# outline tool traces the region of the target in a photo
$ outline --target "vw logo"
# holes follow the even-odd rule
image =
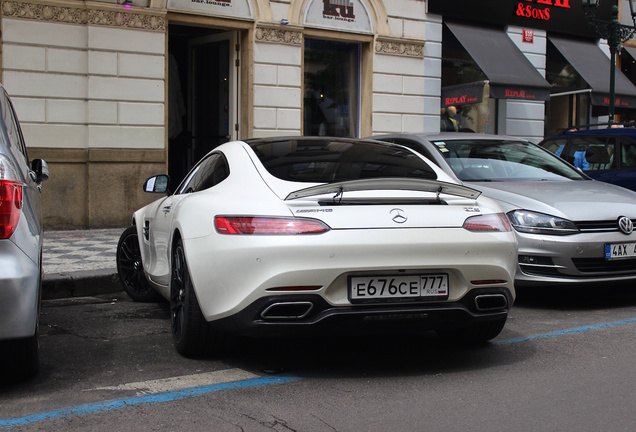
[[[392,216],[392,220],[396,223],[400,224],[405,223],[408,219],[408,218],[403,210],[398,208],[397,208],[390,210],[390,215]]]
[[[618,218],[618,225],[621,232],[628,235],[632,233],[634,228],[633,223],[630,218],[623,216]]]

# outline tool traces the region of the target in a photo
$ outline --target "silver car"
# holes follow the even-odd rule
[[[467,133],[443,133],[438,135],[420,134],[400,134],[373,136],[374,139],[401,144],[418,151],[467,186],[480,190],[486,196],[495,199],[506,213],[516,232],[519,246],[516,286],[557,285],[563,286],[587,284],[595,285],[636,280],[636,236],[633,232],[633,225],[636,220],[636,193],[621,187],[593,180],[575,167],[536,145],[518,138]]]
[[[38,331],[38,322],[41,292],[42,266],[42,245],[41,182],[48,178],[48,167],[42,159],[34,159],[30,165],[27,151],[18,120],[5,89],[0,84],[0,346],[2,354],[2,376],[21,379],[31,377],[37,374],[39,366]]]

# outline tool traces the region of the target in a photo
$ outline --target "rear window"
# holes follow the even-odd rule
[[[273,141],[269,140],[256,140],[249,143],[269,173],[282,180],[298,182],[327,183],[361,179],[404,177],[437,180],[436,172],[420,157],[407,149],[397,146],[352,139],[322,139],[300,138]]]

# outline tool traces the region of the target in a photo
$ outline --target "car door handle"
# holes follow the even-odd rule
[[[168,214],[171,211],[172,207],[170,204],[169,206],[167,206],[163,207],[163,210],[164,214]]]

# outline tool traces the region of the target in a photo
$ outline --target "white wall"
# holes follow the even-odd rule
[[[439,112],[441,89],[441,17],[426,17],[425,2],[410,0],[392,0],[383,2],[387,11],[390,36],[400,43],[399,38],[405,38],[400,42],[408,44],[412,42],[418,45],[424,43],[422,56],[395,55],[376,52],[373,62],[373,134],[393,132],[439,132]]]
[[[301,92],[302,82],[301,74],[302,54],[302,47],[298,45],[261,42],[256,42],[254,48],[254,86],[253,90],[254,110],[254,137],[261,137],[287,135],[298,136],[301,131],[301,105],[303,100]]]
[[[30,147],[61,148],[127,148],[164,149],[165,95],[164,87],[165,71],[165,33],[72,24],[65,24],[4,18],[2,22],[3,34],[3,82],[13,101],[22,124],[26,141]]]
[[[541,101],[505,100],[506,107],[505,108],[506,116],[505,129],[500,131],[501,134],[511,135],[527,139],[534,142],[538,142],[542,140],[544,136],[545,114],[545,102]],[[509,26],[507,30],[508,35],[522,52],[539,72],[544,78],[546,71],[546,59],[547,39],[546,32],[542,30],[534,30],[533,43],[523,42],[522,31],[524,30],[520,27]]]

